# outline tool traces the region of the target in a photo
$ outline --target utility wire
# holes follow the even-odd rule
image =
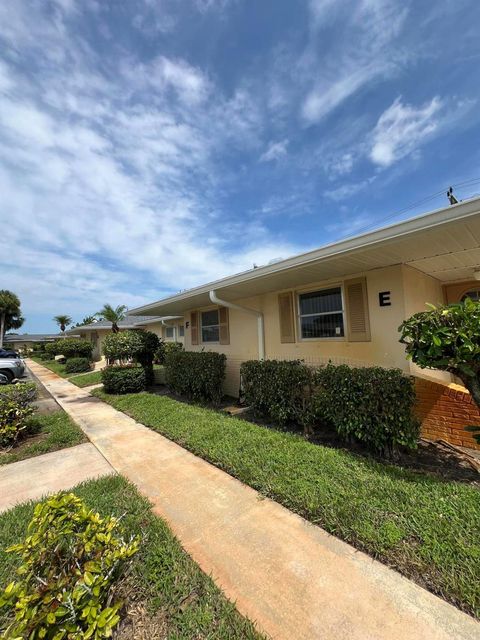
[[[444,188],[419,200],[414,202],[399,210],[381,219],[379,219],[355,230],[355,235],[364,231],[367,231],[373,227],[377,227],[377,225],[387,222],[421,205],[436,199],[447,191],[448,187],[444,187]],[[475,184],[480,183],[480,178],[474,178],[462,182],[454,183],[450,185],[456,189],[461,187],[472,186]]]

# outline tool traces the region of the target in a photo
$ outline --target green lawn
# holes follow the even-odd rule
[[[65,371],[65,365],[57,362],[53,360],[45,361],[37,357],[32,357],[30,356],[32,360],[45,367],[52,371],[58,375],[64,378],[68,378],[71,376],[77,374],[67,374]]]
[[[143,541],[140,553],[135,557],[132,569],[119,595],[141,616],[132,619],[145,633],[143,637],[177,639],[240,640],[259,639],[250,622],[243,618],[230,603],[184,551],[165,523],[152,514],[149,503],[139,495],[133,486],[120,476],[112,476],[85,483],[75,488],[74,492],[85,500],[89,506],[104,515],[111,514],[122,516],[122,525],[127,536],[142,533]],[[17,561],[16,556],[4,552],[5,548],[23,538],[35,504],[27,503],[0,515],[0,586],[5,586],[14,578]],[[133,638],[133,631],[127,627],[121,631],[121,638]]]
[[[110,397],[97,388],[93,393],[115,407],[202,457],[333,534],[379,559],[468,612],[480,616],[480,492],[477,487],[455,482],[446,482],[430,476],[379,463],[347,452],[313,444],[299,436],[270,429],[207,409],[182,403],[167,397],[144,393]]]
[[[48,415],[40,415],[34,416],[29,420],[33,433],[33,437],[20,441],[18,445],[10,451],[6,453],[0,453],[0,465],[6,464],[29,458],[79,444],[87,440],[81,429],[77,426],[62,409]]]
[[[94,371],[89,373],[75,375],[69,378],[69,381],[79,387],[85,387],[100,383],[101,383],[101,371]]]

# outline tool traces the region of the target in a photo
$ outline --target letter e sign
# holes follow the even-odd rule
[[[390,300],[391,292],[389,291],[382,291],[384,292],[379,292],[379,303],[380,307],[391,306],[391,298]]]

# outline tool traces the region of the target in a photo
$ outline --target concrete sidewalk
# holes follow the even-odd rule
[[[63,490],[67,490],[84,481],[110,474],[115,472],[96,447],[89,442],[72,447],[34,457],[17,462],[0,466],[0,513],[22,502],[29,500],[38,500],[48,494]]]
[[[278,640],[469,640],[480,639],[480,623],[410,581],[268,499],[264,499],[256,492],[220,470],[104,403],[30,360],[28,365],[116,470],[136,484],[140,491],[152,501],[156,513],[166,520],[189,554],[237,606],[240,612],[257,623],[259,630]]]

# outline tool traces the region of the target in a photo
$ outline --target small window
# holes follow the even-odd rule
[[[184,325],[179,325],[179,337],[184,337],[184,331],[185,333]]]
[[[476,289],[478,290],[473,290],[469,291],[462,296],[461,302],[463,302],[467,299],[465,298],[469,298],[473,301],[478,302],[480,301],[480,289]]]
[[[201,322],[202,342],[219,342],[219,313],[217,309],[201,313]]]
[[[344,336],[344,319],[341,287],[328,289],[299,295],[299,307],[301,335],[303,339],[320,338],[332,338]]]
[[[165,332],[166,338],[173,338],[174,336],[174,328],[172,327],[166,327],[166,334]]]

